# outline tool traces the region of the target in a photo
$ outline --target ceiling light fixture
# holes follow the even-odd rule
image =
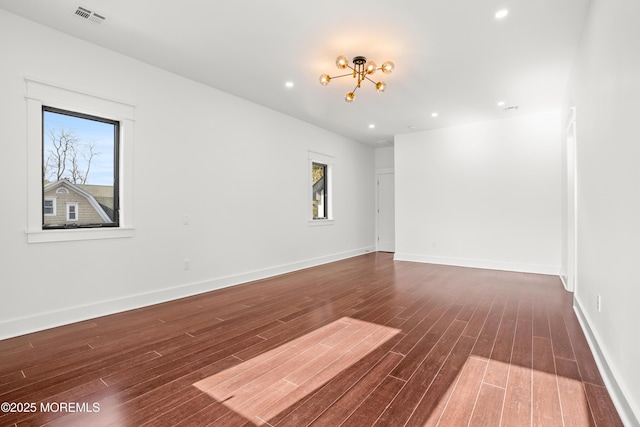
[[[390,74],[394,68],[394,63],[390,61],[386,61],[378,68],[374,61],[367,61],[366,57],[362,56],[357,56],[352,59],[353,67],[349,65],[346,57],[339,55],[336,60],[336,65],[338,69],[350,68],[352,72],[346,74],[335,76],[330,76],[327,74],[322,74],[319,80],[321,85],[326,86],[333,79],[347,76],[351,76],[357,80],[357,84],[353,91],[349,92],[345,95],[345,101],[349,103],[355,99],[355,92],[361,85],[363,81],[368,80],[374,84],[378,93],[384,93],[387,84],[381,81],[376,82],[367,76],[372,75],[378,70],[381,70],[385,74]]]
[[[494,15],[496,19],[502,19],[506,17],[508,15],[509,11],[507,9],[503,9],[498,11]]]

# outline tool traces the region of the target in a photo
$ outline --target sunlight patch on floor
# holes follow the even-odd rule
[[[516,418],[524,410],[527,419],[534,419],[534,425],[544,425],[547,417],[556,422],[562,422],[563,416],[561,411],[569,411],[573,414],[581,414],[580,409],[588,408],[586,397],[582,391],[582,381],[558,375],[554,372],[547,372],[506,362],[475,356],[469,356],[442,396],[438,404],[431,413],[425,426],[455,425],[461,419],[471,420],[471,424],[482,425],[497,425]],[[552,407],[557,402],[558,408]],[[539,402],[535,406],[532,401]],[[541,406],[540,402],[548,403]]]
[[[299,400],[316,390],[398,333],[400,330],[346,317],[344,317],[301,337],[193,384],[198,388],[240,415],[257,425],[261,425]]]

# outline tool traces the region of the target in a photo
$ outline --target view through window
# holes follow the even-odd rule
[[[118,150],[119,122],[107,119],[49,107],[43,107],[42,164],[43,177],[42,186],[42,195],[43,205],[42,220],[43,228],[85,228],[118,226],[119,203],[118,198]]]
[[[312,199],[313,219],[328,219],[328,202],[327,179],[327,164],[312,162]]]

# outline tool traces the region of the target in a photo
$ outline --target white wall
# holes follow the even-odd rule
[[[604,372],[607,376],[609,389],[617,399],[618,409],[628,425],[640,425],[640,341],[637,334],[640,321],[640,281],[637,268],[640,255],[640,142],[638,127],[640,112],[640,28],[637,21],[640,14],[640,2],[632,0],[592,0],[589,14],[574,66],[567,97],[567,106],[576,106],[577,152],[577,269],[575,299],[576,309],[591,340]],[[601,312],[597,310],[596,298],[601,295]]]
[[[395,136],[396,208],[396,259],[508,270],[558,274],[560,259],[560,127],[559,112],[551,112]]]
[[[389,170],[393,170],[395,165],[394,158],[394,147],[384,147],[375,149],[375,166],[376,170],[383,170],[387,171]]]
[[[3,55],[0,70],[0,116],[2,120],[2,167],[0,171],[3,199],[0,212],[2,256],[0,260],[0,338],[155,302],[359,254],[374,247],[374,154],[371,148],[281,114],[41,26],[0,10],[0,51]],[[55,243],[28,244],[25,232],[27,225],[27,156],[25,76],[91,93],[130,102],[135,105],[133,181],[135,233],[132,238]],[[308,151],[334,156],[334,225],[323,226],[309,225]],[[191,260],[191,270],[183,270],[183,259]],[[192,225],[183,226],[183,215],[189,215]]]

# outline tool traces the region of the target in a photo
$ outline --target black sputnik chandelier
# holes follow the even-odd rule
[[[355,92],[361,85],[361,83],[367,80],[374,84],[378,93],[384,93],[387,84],[382,81],[376,82],[369,77],[379,70],[385,74],[390,74],[394,68],[394,63],[390,61],[385,61],[379,69],[374,61],[367,61],[366,57],[362,56],[357,56],[352,59],[353,66],[349,65],[347,58],[341,55],[336,58],[336,64],[337,68],[342,70],[348,68],[353,71],[346,74],[335,76],[330,76],[327,74],[322,74],[319,79],[321,85],[326,86],[333,79],[342,77],[351,76],[355,79],[357,79],[357,83],[356,87],[345,95],[345,101],[351,103],[355,98]]]

